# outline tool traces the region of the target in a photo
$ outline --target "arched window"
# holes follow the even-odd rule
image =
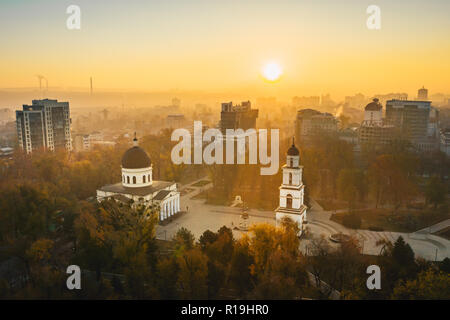
[[[136,176],[133,176],[133,184],[136,184]]]
[[[290,160],[290,167],[293,167],[294,166],[294,162],[292,157]]]
[[[292,173],[287,174],[289,175],[289,185],[292,185]]]
[[[288,194],[286,198],[286,208],[292,208],[292,203],[293,199],[292,195]]]
[[[148,181],[150,182],[151,181],[150,174],[148,176]]]
[[[127,176],[127,184],[130,184],[130,178],[131,177]]]
[[[143,179],[143,183],[146,183],[146,176],[144,174]]]

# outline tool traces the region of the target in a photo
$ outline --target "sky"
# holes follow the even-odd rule
[[[423,84],[433,92],[450,92],[450,0],[389,0],[309,0],[279,0],[275,1],[233,0],[130,0],[126,1],[112,0],[0,0],[0,88],[28,88],[38,86],[37,73],[47,77],[50,87],[88,89],[90,76],[94,77],[94,86],[101,89],[154,91],[181,90],[221,92],[226,91],[265,95],[316,95],[327,93],[340,97],[360,92],[367,94],[398,92],[415,93]],[[264,64],[275,61],[283,68],[283,76],[276,82],[265,81],[260,74]],[[369,30],[366,25],[368,5],[377,4],[381,10],[381,30]],[[73,4],[81,8],[81,30],[68,30],[66,7]]]

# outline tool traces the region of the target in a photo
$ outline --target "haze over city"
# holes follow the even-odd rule
[[[310,307],[312,312],[330,311],[332,317],[339,316],[336,307],[349,308],[344,302],[327,309],[307,300],[450,300],[450,1],[446,0],[277,0],[4,0],[0,1],[0,259],[0,300],[144,300],[145,315],[162,311],[167,319],[247,317],[258,319],[278,319],[283,310],[302,317]],[[429,309],[415,302],[404,309],[422,308],[444,313],[448,306],[435,304]],[[371,308],[370,314],[390,315],[389,308]],[[79,305],[56,315],[60,316],[83,309]],[[344,315],[365,316],[352,307]],[[125,311],[135,313],[137,304]]]

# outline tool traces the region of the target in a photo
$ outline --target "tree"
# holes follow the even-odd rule
[[[191,231],[190,231],[184,227],[183,227],[178,230],[173,239],[176,245],[177,251],[191,250],[194,246],[195,237],[194,236]]]
[[[414,257],[414,253],[410,246],[404,240],[401,235],[394,244],[390,243],[385,243],[385,250],[381,256],[381,261],[382,269],[384,270],[385,278],[383,289],[385,293],[391,292],[397,281],[402,280],[413,279],[419,270]]]
[[[218,236],[218,235],[210,230],[206,230],[200,237],[199,240],[200,247],[201,247],[203,251],[209,243],[210,244],[216,241]]]
[[[429,181],[426,187],[425,192],[426,202],[434,205],[435,210],[436,209],[438,205],[444,203],[446,196],[447,191],[446,190],[446,185],[443,183],[441,181],[438,177],[432,177]]]
[[[178,282],[182,290],[182,299],[207,299],[207,282],[208,272],[207,257],[198,249],[194,248],[183,253],[183,255],[178,258],[179,273]]]
[[[230,271],[229,280],[232,286],[237,292],[240,298],[254,286],[254,277],[251,271],[251,267],[255,261],[249,251],[248,243],[244,241],[238,241],[234,247],[233,255],[231,260],[230,267]]]
[[[441,272],[434,271],[433,269],[429,269],[419,274],[417,279],[407,280],[402,280],[394,289],[391,297],[392,299],[413,300],[422,300],[426,299],[437,300],[450,300],[450,278],[448,274]]]

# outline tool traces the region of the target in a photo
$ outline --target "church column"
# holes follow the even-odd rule
[[[167,220],[168,216],[168,204],[169,203],[165,202],[165,217]]]
[[[173,216],[175,212],[174,211],[174,202],[173,197],[170,202],[171,204],[171,215]]]
[[[178,195],[177,194],[176,203],[176,211],[179,212],[180,210],[180,199]]]

